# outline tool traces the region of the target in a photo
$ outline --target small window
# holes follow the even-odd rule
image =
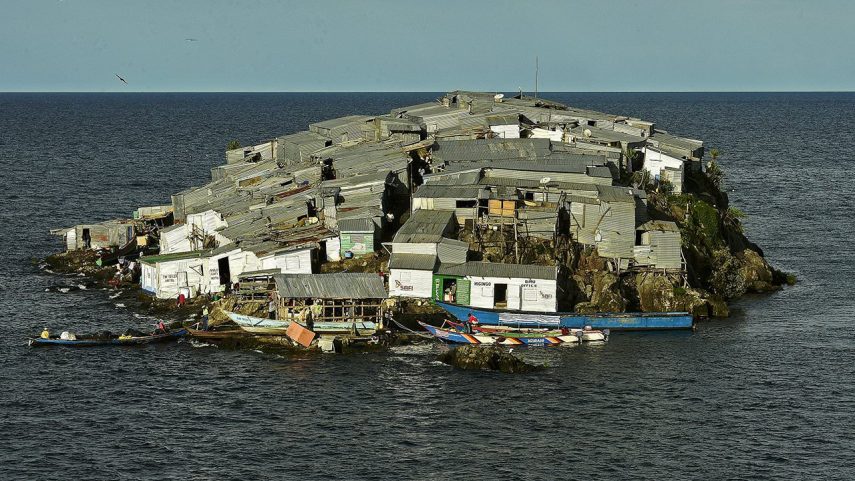
[[[457,200],[456,203],[456,208],[473,208],[477,206],[477,200]]]
[[[537,293],[536,289],[530,288],[528,289],[524,289],[523,292],[523,299],[526,301],[536,301],[537,299]]]

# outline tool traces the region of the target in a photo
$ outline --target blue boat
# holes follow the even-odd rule
[[[551,313],[516,311],[504,311],[493,309],[478,308],[436,301],[435,303],[460,321],[467,321],[470,312],[477,317],[479,323],[485,325],[533,328],[574,328],[579,329],[589,326],[593,329],[608,329],[614,331],[641,330],[665,330],[692,329],[694,321],[693,316],[687,312],[631,313],[602,313],[587,315],[576,313]]]

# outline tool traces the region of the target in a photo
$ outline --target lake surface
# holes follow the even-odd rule
[[[550,367],[532,375],[456,371],[434,361],[439,346],[400,347],[391,353],[295,359],[249,351],[230,351],[188,342],[131,349],[28,349],[25,338],[43,329],[83,331],[148,327],[154,320],[133,315],[100,290],[57,291],[56,287],[76,285],[76,279],[42,274],[33,261],[62,248],[48,229],[130,215],[137,206],[169,203],[169,194],[208,181],[210,168],[223,163],[226,142],[236,138],[245,145],[306,128],[308,123],[353,113],[375,113],[436,98],[432,93],[352,94],[0,94],[0,240],[0,479],[508,479],[852,479],[855,474],[855,302],[853,292],[855,177],[852,143],[855,93],[700,94],[542,94],[571,105],[645,118],[674,133],[702,139],[721,150],[732,202],[747,213],[746,230],[775,266],[795,273],[801,282],[776,294],[747,298],[734,305],[731,319],[703,323],[695,333],[616,333],[607,345],[524,351],[524,355]]]

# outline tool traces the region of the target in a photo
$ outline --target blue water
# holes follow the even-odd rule
[[[137,206],[167,203],[171,193],[206,182],[211,167],[222,163],[224,146],[233,138],[247,144],[305,128],[308,123],[353,113],[375,113],[436,98],[438,94],[403,93],[359,94],[0,94],[0,241],[0,361],[0,479],[534,479],[851,479],[855,473],[855,357],[851,279],[855,250],[852,231],[855,168],[851,145],[855,94],[642,94],[542,94],[571,105],[642,117],[671,132],[703,139],[721,150],[732,202],[747,213],[746,231],[777,267],[796,273],[800,284],[769,296],[754,296],[735,303],[731,319],[704,323],[695,333],[617,333],[607,345],[522,351],[525,356],[549,366],[545,371],[523,375],[457,371],[434,361],[437,346],[406,347],[386,354],[293,358],[186,343],[123,349],[28,349],[24,339],[47,325],[51,330],[147,327],[154,319],[136,316],[97,289],[57,291],[55,287],[76,285],[77,279],[42,274],[32,262],[62,247],[47,230],[81,222],[129,215]]]

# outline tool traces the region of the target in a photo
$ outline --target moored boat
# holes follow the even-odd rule
[[[236,328],[224,330],[201,330],[187,327],[188,335],[196,338],[207,339],[223,339],[237,337],[242,337],[248,335],[245,331],[239,328]]]
[[[285,336],[286,332],[292,321],[262,318],[225,311],[229,318],[242,329],[248,333],[260,335],[270,335]],[[370,321],[348,322],[314,322],[312,331],[320,335],[329,334],[353,334],[361,336],[370,335],[374,334],[378,328],[377,324]]]
[[[476,317],[481,325],[517,327],[522,328],[562,328],[581,329],[587,326],[595,330],[663,330],[692,329],[694,321],[692,315],[686,312],[630,313],[602,313],[587,315],[566,312],[560,313],[551,313],[516,311],[505,311],[493,309],[478,308],[436,301],[435,303],[460,321],[467,321],[470,312]]]
[[[504,326],[480,326],[476,329],[483,333],[511,338],[526,338],[572,336],[576,338],[575,342],[582,341],[590,342],[599,341],[604,341],[608,339],[609,330],[599,330],[588,327],[581,329],[576,329],[564,328],[557,330],[552,329],[512,328]]]
[[[522,335],[518,337],[509,336],[504,333],[488,333],[476,331],[471,333],[464,332],[455,327],[445,327],[448,323],[439,328],[419,321],[419,324],[435,337],[445,342],[460,344],[496,344],[510,346],[551,346],[578,343],[581,338],[574,334],[564,334],[558,331],[558,335]]]
[[[86,347],[108,345],[115,345],[119,346],[128,345],[139,345],[171,341],[187,334],[189,332],[185,329],[179,329],[160,334],[154,334],[146,336],[111,336],[107,337],[101,336],[82,336],[69,339],[63,339],[58,337],[42,338],[29,338],[28,345],[33,347],[40,346],[55,346]]]

